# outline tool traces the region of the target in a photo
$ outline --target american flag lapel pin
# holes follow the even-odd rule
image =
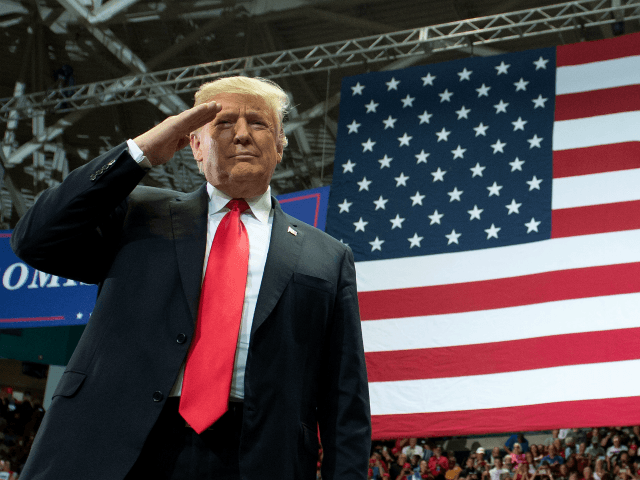
[[[293,234],[291,235],[297,236],[298,232],[295,230],[290,226],[288,228],[288,233]]]

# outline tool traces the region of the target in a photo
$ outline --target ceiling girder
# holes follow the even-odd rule
[[[248,74],[271,78],[276,78],[386,61],[441,51],[472,48],[476,54],[479,47],[520,38],[559,33],[584,28],[595,27],[616,22],[615,15],[620,11],[626,20],[640,19],[640,0],[620,0],[620,5],[612,5],[610,0],[578,0],[560,4],[523,10],[361,38],[232,59],[155,72],[140,73],[120,79],[97,82],[12,98],[0,99],[0,119],[7,121],[9,111],[16,110],[22,117],[34,115],[35,110],[66,112],[113,104],[130,102],[166,96],[166,87],[174,87],[173,93],[189,93],[195,91],[203,81],[233,74]],[[66,3],[74,0],[59,0]]]

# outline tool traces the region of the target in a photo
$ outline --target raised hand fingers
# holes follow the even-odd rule
[[[176,117],[181,126],[181,130],[188,134],[194,131],[213,120],[222,107],[213,101],[196,106],[183,112]]]

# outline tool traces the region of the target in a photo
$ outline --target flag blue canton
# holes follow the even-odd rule
[[[344,78],[342,83],[339,127],[326,231],[350,246],[357,261],[393,258],[470,250],[525,243],[551,238],[552,143],[555,85],[555,49],[540,49],[485,58],[471,58],[395,71],[371,73]]]

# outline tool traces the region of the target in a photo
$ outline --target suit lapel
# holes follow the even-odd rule
[[[272,203],[274,210],[274,216],[270,244],[251,329],[252,335],[262,324],[274,308],[291,278],[300,254],[304,236],[302,231],[297,230],[297,236],[289,232],[290,227],[295,229],[297,222],[291,223],[288,217],[282,210],[276,199],[272,197]]]
[[[196,322],[197,316],[206,246],[208,210],[208,197],[205,183],[195,191],[181,196],[172,201],[170,205],[172,228],[180,276],[183,287],[194,322]]]

